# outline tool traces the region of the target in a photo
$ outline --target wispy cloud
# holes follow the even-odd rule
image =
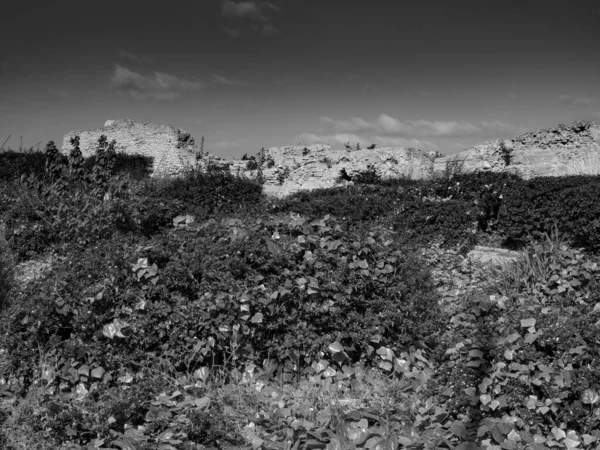
[[[327,117],[320,117],[321,121],[328,124],[337,132],[373,132],[388,135],[395,135],[407,137],[459,137],[485,135],[489,136],[509,133],[517,133],[523,130],[510,124],[500,121],[473,123],[462,121],[438,121],[416,120],[401,121],[386,114],[382,114],[375,120],[371,122],[357,116],[346,120],[337,120]]]
[[[265,14],[262,8],[258,6],[256,2],[252,1],[247,1],[235,2],[231,0],[225,0],[221,6],[221,14],[225,17],[231,19],[249,19],[255,21],[268,22],[269,18]]]
[[[213,72],[212,77],[213,82],[220,84],[227,85],[231,85],[238,84],[238,82],[224,76],[214,73]]]
[[[153,63],[153,59],[149,57],[137,55],[124,50],[119,51],[120,58],[126,62],[134,63],[149,64]]]
[[[361,147],[365,148],[369,145],[376,144],[380,147],[411,147],[426,150],[439,150],[439,147],[432,142],[415,139],[385,136],[374,136],[370,138],[366,138],[352,133],[342,133],[326,134],[322,135],[310,133],[304,133],[295,137],[295,141],[307,144],[311,144],[322,143],[331,145],[335,147],[341,147],[348,142],[353,147],[358,143]]]
[[[231,37],[234,38],[238,38],[242,36],[242,30],[237,29],[233,28],[221,27],[222,30]]]
[[[558,97],[559,103],[563,106],[584,106],[589,105],[593,102],[592,98],[585,96],[581,97],[577,97],[569,95],[562,95]]]
[[[230,36],[235,38],[239,37],[247,31],[251,31],[260,36],[271,36],[279,34],[279,30],[273,25],[273,14],[280,14],[283,12],[281,8],[270,2],[259,2],[252,0],[241,1],[225,0],[221,3],[221,16],[228,20],[236,22],[236,26],[232,27],[222,27],[222,30]]]
[[[279,34],[280,34],[280,32],[276,27],[271,24],[264,24],[262,25],[252,24],[251,27],[254,32],[259,35],[267,37],[272,36]]]
[[[155,72],[151,75],[144,75],[130,70],[116,63],[114,72],[110,79],[112,86],[119,91],[127,93],[137,100],[144,100],[149,99],[167,101],[179,98],[183,92],[197,91],[205,86],[201,81],[191,81],[183,79],[171,74]]]

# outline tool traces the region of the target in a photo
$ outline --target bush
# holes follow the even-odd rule
[[[32,285],[3,317],[1,324],[8,333],[0,338],[0,347],[7,349],[15,379],[22,377],[23,389],[32,380],[39,360],[38,346],[56,349],[46,363],[53,367],[51,383],[65,383],[73,389],[78,383],[91,383],[90,372],[96,369],[100,380],[109,385],[126,372],[138,373],[141,367],[153,367],[161,360],[168,360],[177,371],[192,372],[201,366],[221,365],[229,368],[270,359],[290,377],[322,359],[321,352],[335,341],[343,345],[348,363],[362,359],[376,361],[373,345],[384,346],[398,350],[413,345],[433,345],[438,324],[437,296],[426,270],[415,256],[398,246],[383,233],[372,232],[363,236],[346,231],[339,222],[327,217],[315,222],[285,218],[247,223],[231,220],[221,225],[213,221],[196,229],[178,230],[136,243],[125,236],[98,243],[93,249],[94,258],[89,258],[89,251],[75,253],[54,269],[51,280],[43,285]],[[293,364],[301,364],[290,372]]]
[[[206,171],[194,170],[179,178],[173,178],[149,191],[149,195],[155,195],[166,202],[177,201],[182,202],[197,210],[209,215],[233,211],[243,206],[260,202],[262,198],[262,186],[250,179],[234,175],[226,171]]]
[[[340,169],[339,174],[336,180],[336,182],[340,183],[344,181],[352,181],[352,179],[348,173],[347,172],[345,168],[341,168],[343,169]]]
[[[551,233],[555,224],[561,233],[567,234],[576,246],[581,246],[595,253],[600,249],[600,223],[597,219],[600,212],[597,199],[600,194],[600,181],[599,177],[581,176],[571,177],[551,177],[537,178],[512,187],[507,192],[499,214],[498,227],[503,234],[505,244],[517,247],[524,246],[530,235],[538,239],[546,233]]]
[[[473,204],[464,200],[444,199],[431,199],[415,196],[409,200],[405,201],[393,221],[394,229],[401,234],[403,240],[407,241],[416,246],[424,246],[439,240],[442,247],[453,247],[458,246],[462,252],[467,252],[477,243],[477,228],[478,208]]]
[[[378,184],[381,180],[381,176],[378,170],[372,165],[368,165],[366,169],[357,173],[352,177],[352,181],[357,184]]]
[[[129,154],[122,152],[117,152],[114,163],[114,174],[128,174],[134,180],[144,180],[149,178],[153,169],[153,162],[154,158],[145,155]],[[96,161],[96,156],[93,155],[85,159],[83,168],[85,173],[91,173]]]
[[[46,158],[44,152],[18,152],[10,150],[0,152],[0,181],[3,182],[21,179],[21,175],[27,175],[32,174],[36,176],[42,176],[45,171],[45,164]]]
[[[542,244],[536,244],[508,270],[503,286],[510,286],[510,290],[491,291],[474,295],[455,307],[446,319],[449,325],[438,356],[440,366],[432,380],[430,393],[442,404],[451,418],[468,417],[462,423],[477,430],[480,439],[491,438],[500,443],[512,429],[526,442],[533,442],[533,435],[551,436],[556,426],[582,434],[596,434],[600,418],[589,413],[600,391],[600,351],[596,343],[600,325],[594,315],[600,297],[598,293],[598,261],[586,260],[581,252],[564,246],[555,234]],[[508,428],[499,427],[503,417],[515,417]],[[427,400],[435,408],[436,400]]]
[[[497,229],[497,222],[503,200],[509,195],[508,189],[517,190],[524,181],[517,175],[507,173],[481,172],[461,174],[450,177],[437,179],[428,184],[424,191],[430,195],[444,199],[448,198],[463,201],[477,206],[478,211],[477,216],[478,228],[483,231],[492,231]]]
[[[8,305],[9,295],[14,283],[14,263],[10,249],[5,237],[6,227],[0,220],[0,312]]]
[[[339,218],[343,218],[350,224],[374,221],[381,217],[391,214],[400,207],[405,195],[402,191],[395,187],[361,185],[328,189],[319,189],[308,192],[298,192],[282,200],[275,202],[275,211],[284,212],[294,212],[313,218],[317,218],[329,214]]]
[[[113,177],[110,151],[101,164],[95,165],[91,176],[81,173],[76,155],[72,153],[71,158],[60,154],[51,140],[46,147],[46,156],[45,173],[41,176],[30,175],[22,178],[20,187],[13,183],[8,189],[12,197],[7,203],[9,208],[2,213],[9,230],[9,242],[17,260],[29,259],[37,254],[43,253],[53,246],[76,245],[85,247],[99,240],[109,238],[118,228],[126,228],[131,219],[131,212],[127,200],[129,192],[128,177]],[[103,140],[99,145],[109,145]],[[74,142],[78,145],[77,138]]]
[[[259,168],[259,164],[255,157],[254,156],[250,156],[250,159],[247,160],[246,166],[246,170],[256,170]]]

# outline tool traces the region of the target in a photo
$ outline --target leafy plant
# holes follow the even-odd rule
[[[546,233],[550,233],[556,224],[560,232],[568,235],[573,241],[576,246],[583,247],[593,252],[600,248],[598,229],[600,224],[596,219],[598,205],[595,199],[600,191],[600,185],[597,177],[589,176],[573,176],[571,177],[540,177],[511,187],[505,193],[505,198],[498,214],[498,227],[503,234],[506,245],[517,247],[525,245],[529,235],[537,239]]]
[[[339,176],[337,177],[336,182],[341,183],[339,182],[348,181],[352,181],[352,179],[350,175],[347,172],[345,168],[341,168],[339,172]]]
[[[377,169],[372,165],[368,165],[366,169],[358,172],[352,177],[352,181],[358,184],[378,184],[381,180],[381,175]]]
[[[327,168],[331,168],[333,163],[332,159],[330,157],[326,157],[321,158],[320,163],[326,164]]]
[[[505,165],[505,166],[509,166],[512,160],[513,155],[513,151],[512,144],[508,144],[504,141],[500,141],[499,146],[499,150],[498,150],[503,161]]]
[[[6,240],[6,225],[0,222],[0,312],[8,305],[9,295],[14,283],[14,262],[10,248]]]
[[[279,185],[282,185],[289,176],[291,171],[289,167],[287,166],[283,169],[278,169],[276,177]]]
[[[246,170],[257,170],[259,166],[255,156],[250,156],[246,164]]]

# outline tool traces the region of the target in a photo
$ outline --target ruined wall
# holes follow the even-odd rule
[[[265,159],[271,158],[275,165],[271,168],[263,165],[266,193],[277,196],[285,196],[298,191],[332,187],[341,184],[337,181],[341,168],[345,169],[350,177],[372,165],[385,178],[409,177],[413,179],[423,179],[445,171],[448,164],[458,161],[463,161],[462,171],[484,171],[517,173],[526,179],[538,176],[551,176],[589,174],[600,174],[600,127],[590,122],[574,122],[574,123],[526,133],[506,141],[495,140],[484,142],[456,155],[444,156],[436,152],[426,152],[409,148],[384,148],[353,150],[337,150],[325,145],[273,147],[265,151]],[[256,177],[256,171],[245,171],[247,161],[231,161],[231,171],[245,173],[251,177]],[[511,152],[508,166],[502,150],[501,143]],[[287,174],[282,183],[278,174],[285,170]]]
[[[338,178],[343,168],[350,177],[367,169],[371,166],[375,167],[383,178],[409,177],[414,178],[430,178],[435,160],[442,156],[435,152],[426,152],[410,148],[384,148],[352,150],[336,150],[327,145],[315,144],[316,145],[275,147],[265,150],[262,171],[265,182],[265,192],[281,197],[302,190],[310,190],[322,188],[330,188],[340,184]],[[230,170],[235,173],[244,173],[251,178],[256,176],[258,172],[245,170],[247,161],[236,160],[231,162]],[[274,166],[268,169],[268,159],[273,160]],[[280,176],[285,171],[285,177]]]
[[[132,154],[140,154],[154,158],[152,175],[175,175],[181,172],[186,165],[194,165],[198,149],[192,136],[184,130],[168,125],[140,122],[127,119],[125,120],[108,120],[102,128],[91,130],[75,130],[68,133],[63,137],[62,151],[67,154],[72,148],[69,140],[77,134],[80,138],[80,147],[84,157],[88,157],[95,154],[98,139],[101,135],[105,135],[109,141],[116,140],[116,151]]]
[[[333,149],[327,145],[290,146],[270,148],[264,152],[264,159],[272,161],[270,169],[266,161],[262,168],[262,173],[265,180],[265,191],[271,195],[284,196],[298,191],[332,187],[340,184],[338,180],[341,169],[345,169],[350,177],[372,165],[385,178],[409,177],[415,179],[429,178],[435,173],[443,172],[449,163],[464,160],[463,171],[505,171],[517,173],[527,179],[537,176],[550,176],[588,174],[600,174],[600,127],[591,122],[574,122],[574,123],[526,133],[505,141],[494,140],[481,143],[456,155],[444,156],[436,152],[427,152],[409,148],[384,148],[353,150]],[[63,152],[71,150],[70,137],[79,134],[84,157],[94,153],[98,138],[102,134],[117,141],[117,150],[129,153],[138,153],[154,157],[154,174],[178,174],[187,165],[195,165],[198,151],[193,138],[183,130],[170,126],[123,120],[118,121],[108,120],[104,127],[96,130],[72,131],[65,136],[63,142]],[[222,159],[205,152],[199,163],[203,166],[214,164],[226,166],[233,172],[255,178],[257,171],[246,171],[247,161]],[[502,141],[510,152],[510,162],[507,166],[501,146]]]
[[[510,162],[507,166],[502,154],[500,139],[476,144],[473,148],[457,154],[436,160],[434,170],[441,171],[449,159],[464,160],[464,169],[468,171],[506,171],[520,174],[525,179],[542,176],[578,175],[593,175],[600,174],[600,128],[592,122],[580,121],[569,124],[562,124],[552,128],[533,131],[517,136],[510,140],[503,141],[510,152]]]

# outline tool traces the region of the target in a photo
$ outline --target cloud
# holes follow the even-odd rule
[[[143,75],[116,64],[114,73],[110,78],[111,83],[114,88],[120,91],[127,93],[137,100],[144,100],[149,99],[167,101],[179,98],[183,92],[197,91],[205,86],[201,81],[189,81],[167,73],[156,72],[152,75]]]
[[[237,82],[226,77],[215,73],[214,74],[213,72],[212,77],[213,82],[220,84],[228,85],[232,85],[237,84]]]
[[[508,93],[507,96],[510,101],[515,101],[520,97],[517,94],[513,93]]]
[[[225,0],[221,6],[221,15],[229,19],[248,19],[261,22],[268,22],[270,19],[264,13],[262,8],[253,1],[249,1],[235,2],[231,0]]]
[[[327,135],[319,135],[311,133],[304,133],[297,136],[295,140],[308,144],[324,143],[329,144],[335,147],[341,147],[348,142],[353,147],[358,143],[361,147],[365,148],[369,145],[374,143],[381,147],[411,147],[426,150],[439,150],[438,146],[430,142],[417,139],[412,139],[384,136],[374,136],[370,138],[366,138],[352,133],[338,133]]]
[[[223,31],[233,38],[238,38],[247,31],[253,32],[254,34],[267,37],[279,34],[279,30],[273,24],[273,14],[282,14],[283,12],[281,8],[270,2],[259,2],[252,0],[241,1],[225,0],[221,3],[221,16],[228,20],[238,22],[234,28],[228,27],[222,27]]]
[[[569,95],[561,95],[558,99],[560,104],[563,106],[581,106],[590,105],[593,101],[593,99],[586,97],[576,97]]]
[[[126,62],[134,63],[151,64],[153,61],[153,59],[148,57],[140,56],[134,54],[124,50],[121,50],[119,53],[120,57]]]
[[[484,134],[488,136],[497,136],[516,135],[521,134],[528,131],[526,128],[515,126],[511,124],[496,120],[491,122],[480,122],[479,126],[484,130]]]
[[[258,26],[259,27],[255,26],[252,27],[255,32],[260,35],[267,37],[276,35],[280,33],[280,31],[272,25],[270,24],[264,24],[266,25]]]
[[[459,137],[485,135],[490,136],[509,133],[518,133],[521,129],[510,124],[499,121],[487,122],[481,122],[477,124],[463,121],[437,121],[415,120],[402,121],[382,113],[375,121],[369,121],[356,117],[346,120],[335,120],[328,117],[320,117],[320,120],[332,126],[335,131],[344,133],[371,132],[409,137]]]

